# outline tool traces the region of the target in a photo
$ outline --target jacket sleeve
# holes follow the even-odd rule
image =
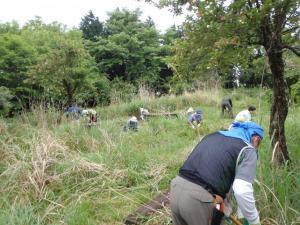
[[[252,184],[253,184],[256,172],[256,168],[257,158],[258,158],[256,149],[252,147],[248,147],[242,152],[240,161],[237,166],[235,178],[232,186],[236,200],[241,211],[243,215],[250,223],[255,224],[259,223],[260,219],[259,220],[259,215],[255,205],[255,201],[253,193],[253,188]]]
[[[260,221],[259,215],[255,205],[255,200],[253,194],[253,189],[252,184],[246,181],[239,179],[235,179],[233,185],[233,189],[236,200],[239,207],[244,217],[252,224],[258,224]]]

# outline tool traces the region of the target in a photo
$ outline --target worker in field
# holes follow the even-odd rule
[[[191,107],[189,107],[186,113],[188,116],[189,116],[194,113],[194,109]]]
[[[199,127],[201,126],[202,118],[202,110],[201,112],[200,108],[196,108],[195,112],[190,114],[188,117],[188,123],[194,130],[195,126]]]
[[[146,120],[149,116],[150,114],[148,109],[144,108],[140,108],[140,116],[141,120]]]
[[[205,136],[196,146],[179,171],[179,175],[171,181],[170,203],[173,221],[173,225],[212,225],[221,224],[224,209],[224,205],[223,201],[226,195],[232,187],[236,201],[245,219],[252,225],[260,225],[260,218],[255,205],[255,200],[253,194],[253,184],[256,172],[256,165],[258,157],[258,148],[264,136],[264,130],[257,124],[251,121],[242,123],[238,122],[233,123],[232,129],[227,131],[219,131]]]
[[[251,121],[252,115],[254,115],[256,110],[256,107],[252,105],[248,106],[248,109],[242,111],[237,114],[234,121],[237,122],[242,122]]]
[[[67,110],[65,113],[65,115],[68,119],[69,118],[77,120],[81,117],[82,113],[82,109],[77,106],[76,104],[72,104]]]
[[[222,115],[224,116],[225,112],[232,118],[233,118],[233,112],[232,110],[233,106],[231,98],[227,96],[228,97],[225,97],[222,99],[221,106]]]
[[[82,116],[88,118],[88,122],[87,126],[90,127],[91,127],[95,125],[96,125],[97,121],[97,112],[93,109],[83,109],[81,113]]]
[[[91,126],[89,127],[96,125],[97,121],[97,112],[93,109],[88,109],[88,111],[89,121],[88,126]]]
[[[136,117],[134,116],[132,116],[127,122],[123,129],[125,131],[133,131],[137,132],[138,130],[138,121]]]

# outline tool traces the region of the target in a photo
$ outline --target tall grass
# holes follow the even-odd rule
[[[225,93],[217,88],[184,94],[180,96],[165,96],[157,99],[150,97],[138,97],[127,104],[117,103],[107,107],[97,109],[100,119],[97,125],[89,129],[84,120],[76,121],[63,120],[59,124],[57,119],[61,114],[54,109],[46,110],[38,106],[31,112],[9,120],[0,119],[0,224],[122,224],[124,218],[138,207],[169,187],[169,182],[178,172],[179,168],[190,152],[203,135],[229,125],[231,118],[221,118],[219,104],[223,95],[231,95],[236,113],[251,104],[258,105],[259,92],[255,90],[237,90]],[[279,168],[270,165],[271,155],[270,142],[267,137],[260,148],[260,161],[257,171],[257,181],[255,185],[255,193],[263,224],[300,224],[299,189],[300,182],[299,169],[300,141],[298,133],[300,129],[300,122],[296,119],[300,112],[300,108],[292,107],[286,122],[287,140],[291,159],[290,163]],[[152,112],[177,112],[179,118],[155,117],[145,122],[140,122],[139,132],[123,132],[122,128],[129,115],[137,114],[141,106],[148,108]],[[190,107],[201,107],[204,117],[203,126],[197,130],[190,129],[186,121],[185,111]],[[262,93],[262,102],[260,112],[253,118],[257,122],[261,121],[267,132],[269,117],[269,105],[266,94]],[[153,215],[145,224],[170,224],[170,210],[165,208]]]

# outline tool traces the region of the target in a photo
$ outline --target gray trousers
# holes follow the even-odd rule
[[[177,176],[177,177],[173,179],[171,183],[170,202],[171,209],[173,222],[174,225],[209,225],[211,221],[212,214],[214,206],[213,202],[214,198],[210,193],[199,185],[193,183],[181,177]]]

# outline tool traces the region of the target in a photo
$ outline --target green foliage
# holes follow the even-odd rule
[[[132,100],[132,99],[135,95],[137,91],[135,86],[134,85],[127,82],[122,81],[121,79],[115,78],[111,83],[111,98],[112,102],[127,102]]]
[[[76,101],[76,96],[84,90],[88,90],[93,87],[91,82],[88,81],[96,76],[97,71],[93,61],[84,47],[81,41],[80,36],[75,33],[77,31],[73,31],[67,34],[61,34],[55,41],[55,46],[46,53],[40,56],[36,65],[32,66],[29,72],[29,77],[28,82],[38,87],[47,99],[56,101],[60,100],[61,102],[69,104]]]
[[[15,225],[37,225],[41,224],[35,214],[34,209],[31,205],[31,204],[27,202],[28,203],[23,202],[17,203],[16,202],[11,205],[7,202],[5,202],[4,206],[8,208],[5,210],[1,210],[0,215],[0,224]]]
[[[172,26],[166,30],[166,32],[162,35],[163,41],[163,42],[165,45],[169,45],[173,44],[173,42],[177,39],[182,37],[183,36],[183,32],[181,27],[177,27],[174,25]]]
[[[87,47],[92,55],[95,59],[98,67],[101,72],[105,73],[110,80],[118,78],[131,83],[137,87],[141,85],[145,85],[155,90],[165,90],[166,88],[165,84],[170,76],[172,75],[172,71],[168,68],[165,60],[166,56],[172,55],[172,51],[167,47],[173,36],[176,37],[176,35],[169,35],[169,39],[164,46],[161,46],[159,33],[155,28],[154,24],[148,24],[152,21],[141,22],[139,18],[141,14],[140,10],[133,11],[117,9],[109,14],[109,18],[105,24],[107,36],[103,37],[99,36],[96,42],[87,42]]]
[[[287,84],[291,92],[292,101],[293,99],[296,103],[300,103],[300,71],[299,73],[300,67],[300,60],[299,58],[289,54],[287,54],[286,67],[286,71],[285,69],[286,75]]]
[[[81,202],[77,205],[71,205],[70,208],[66,210],[66,216],[65,220],[67,224],[72,225],[83,225],[81,224],[91,225],[95,224],[96,221],[94,220],[95,214],[96,213],[94,208],[92,202],[88,201],[84,201],[82,202]]]
[[[8,88],[1,86],[0,87],[0,116],[7,115],[10,110],[12,107],[12,103],[10,101],[13,97],[10,92]]]
[[[114,89],[114,99],[121,94],[122,86],[115,87],[115,82],[109,83],[117,78],[122,81],[129,93],[125,93],[118,99],[130,99],[132,94],[136,92],[139,86],[146,86],[150,91],[168,92],[169,87],[168,83],[173,74],[168,62],[167,57],[173,54],[171,47],[172,40],[178,36],[178,32],[174,29],[167,32],[163,42],[150,17],[145,23],[140,20],[141,11],[137,10],[133,11],[117,9],[109,14],[109,19],[103,24],[91,11],[83,17],[80,26],[81,31],[74,29],[67,29],[65,25],[56,22],[45,24],[39,16],[29,21],[21,28],[17,22],[0,24],[0,80],[1,86],[6,87],[14,97],[12,99],[4,98],[14,106],[11,111],[15,114],[22,109],[29,109],[32,102],[41,102],[62,105],[75,101],[85,106],[105,105],[111,103],[111,85]]]
[[[291,88],[293,99],[295,102],[299,104],[300,102],[300,81],[296,82],[298,83],[292,85]]]
[[[104,33],[104,29],[103,24],[99,21],[98,17],[95,16],[91,10],[90,10],[88,14],[83,17],[80,23],[79,28],[83,33],[83,38],[93,41],[95,41],[97,37],[103,35]]]
[[[15,109],[20,109],[29,102],[29,97],[32,93],[30,86],[25,84],[24,81],[27,77],[26,72],[27,74],[28,67],[34,63],[36,54],[35,49],[26,42],[19,34],[8,33],[0,34],[0,80],[1,86],[7,87],[11,93],[15,98],[13,100]]]
[[[5,24],[0,24],[0,33],[12,33],[16,34],[20,33],[20,28],[19,24],[15,21],[11,21],[13,22],[3,23]]]
[[[282,26],[286,26],[277,33],[282,35],[283,42],[289,45],[296,42],[300,38],[296,35],[298,26],[293,18],[299,16],[299,2],[295,0],[291,1],[268,1],[263,3],[247,1],[235,1],[228,3],[224,1],[186,1],[176,0],[166,1],[162,0],[158,2],[161,7],[170,6],[175,12],[181,13],[182,6],[186,4],[194,16],[188,17],[183,28],[184,38],[178,41],[176,45],[176,54],[172,61],[172,66],[174,69],[176,77],[189,84],[195,80],[205,80],[209,77],[216,76],[215,79],[221,78],[224,87],[232,87],[235,79],[240,78],[240,84],[251,87],[258,86],[261,81],[260,77],[264,69],[265,77],[263,85],[268,86],[273,86],[271,81],[272,75],[268,68],[267,62],[263,59],[266,54],[262,49],[263,45],[267,50],[271,45],[271,39],[266,37],[270,33],[261,30],[268,22],[271,28],[277,27],[281,20],[277,18],[286,16],[288,22]],[[281,8],[283,13],[280,13]]]

